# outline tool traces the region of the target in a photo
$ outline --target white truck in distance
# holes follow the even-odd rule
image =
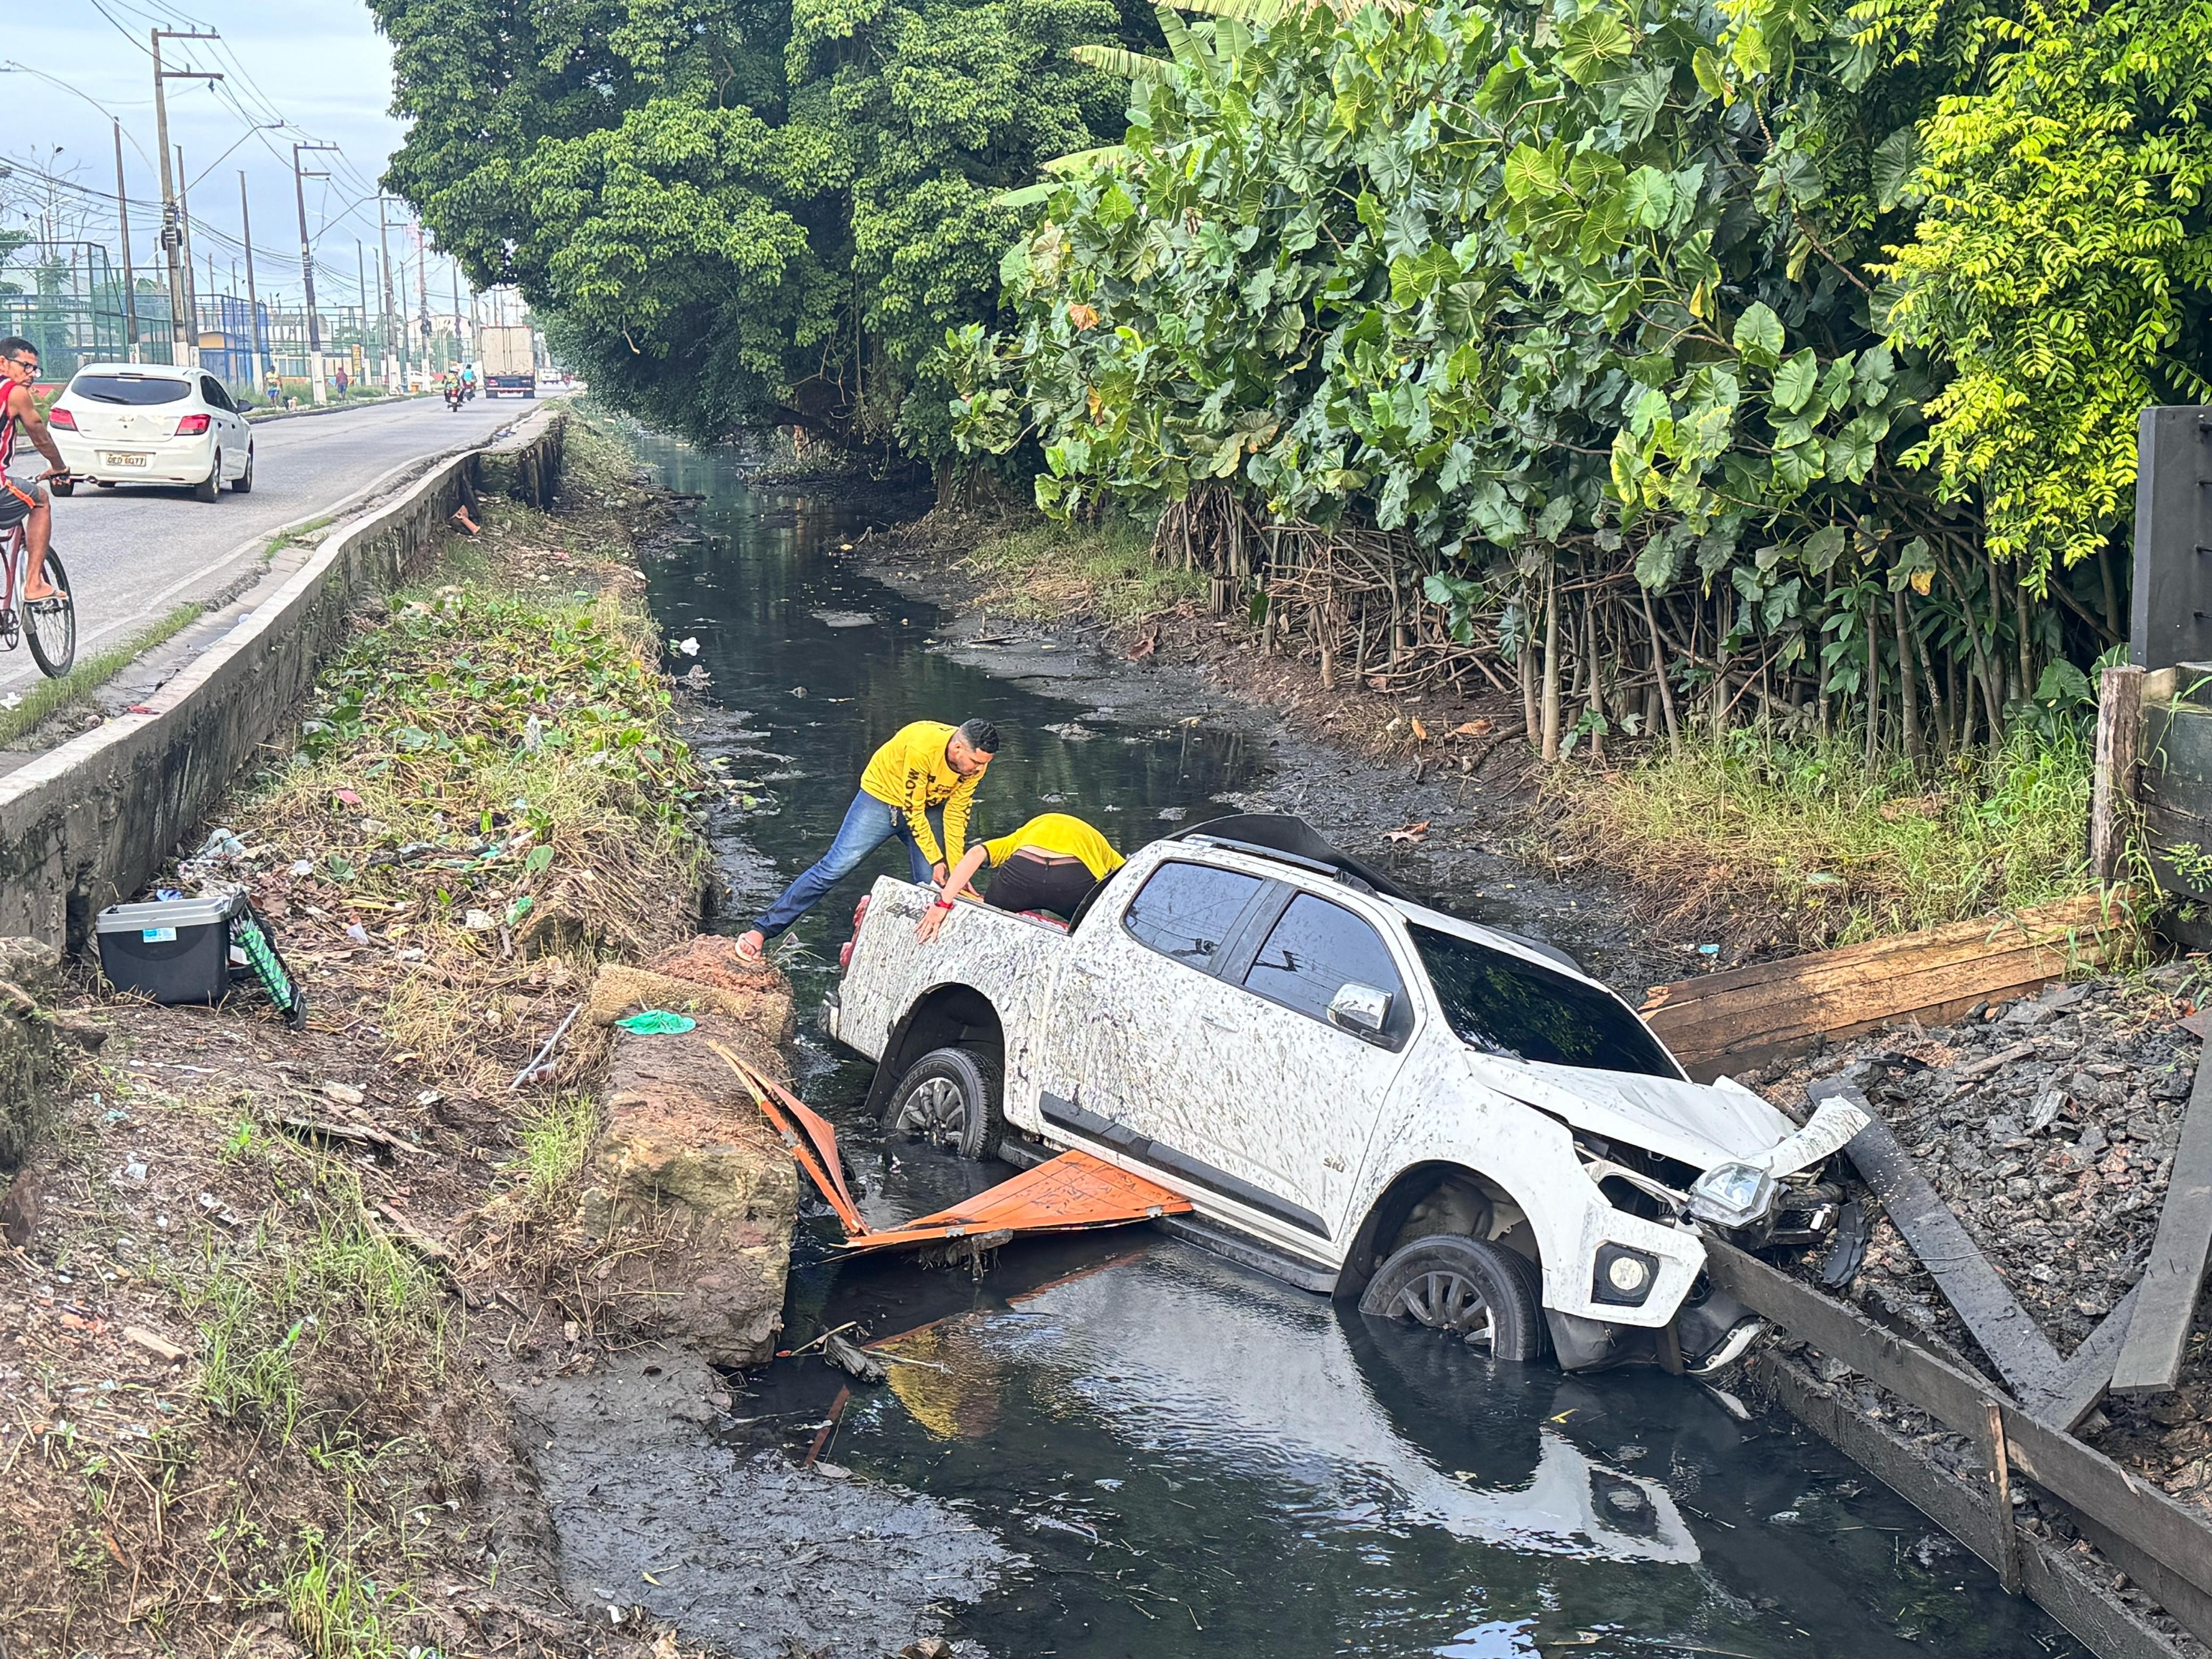
[[[1697,1085],[1627,1005],[1550,947],[1423,908],[1291,817],[1244,815],[1206,822],[1140,849],[1091,896],[1072,927],[963,902],[927,945],[915,937],[932,890],[885,876],[863,902],[826,1018],[831,1036],[880,1063],[869,1100],[894,1132],[1020,1164],[1076,1146],[1190,1198],[1196,1215],[1159,1224],[1308,1289],[1358,1299],[1365,1313],[1419,1321],[1520,1361],[1553,1352],[1569,1370],[1654,1358],[1707,1375],[1734,1361],[1760,1328],[1744,1308],[1704,1279],[1705,1226],[1747,1248],[1817,1243],[1834,1230],[1843,1196],[1822,1170],[1867,1119],[1846,1103],[1826,1102],[1802,1129],[1733,1080]]]
[[[537,372],[533,331],[528,325],[496,325],[482,327],[478,337],[479,362],[487,398],[510,392],[533,398],[537,396]]]

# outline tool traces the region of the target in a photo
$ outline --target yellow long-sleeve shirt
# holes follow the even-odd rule
[[[910,831],[927,860],[932,864],[957,862],[965,849],[966,830],[972,799],[982,774],[964,777],[954,771],[946,757],[946,748],[956,728],[942,722],[918,721],[904,726],[875,752],[863,773],[860,786],[866,793],[905,813]],[[941,805],[945,846],[941,850],[926,815],[927,808]]]
[[[992,866],[1001,865],[1017,851],[1026,847],[1050,854],[1079,858],[1095,878],[1102,880],[1126,861],[1094,827],[1071,814],[1048,813],[1038,816],[1008,834],[982,842]]]

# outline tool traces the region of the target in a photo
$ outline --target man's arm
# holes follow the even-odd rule
[[[944,806],[943,823],[947,862],[958,860],[965,848],[966,829],[973,798],[983,775],[980,772],[962,779]]]
[[[933,871],[939,872],[951,861],[939,846],[927,817],[928,774],[918,768],[908,771],[905,811],[910,832]],[[948,835],[950,831],[950,805],[946,806]]]
[[[48,460],[55,471],[67,473],[67,465],[29,389],[19,386],[10,389],[8,409],[15,419],[18,428]]]

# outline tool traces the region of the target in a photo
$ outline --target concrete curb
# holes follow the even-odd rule
[[[97,909],[138,889],[191,831],[237,774],[293,714],[328,656],[345,637],[351,604],[366,586],[397,587],[440,538],[451,512],[472,496],[478,483],[542,502],[561,454],[566,411],[546,408],[495,443],[446,459],[394,499],[334,528],[313,556],[256,610],[151,696],[146,713],[118,715],[0,780],[0,937],[27,935],[66,948],[84,940]]]

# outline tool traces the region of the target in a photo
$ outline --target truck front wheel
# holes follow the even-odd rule
[[[1407,1318],[1486,1349],[1497,1358],[1527,1362],[1540,1358],[1546,1351],[1547,1332],[1534,1280],[1534,1265],[1502,1245],[1455,1234],[1437,1234],[1409,1241],[1393,1253],[1372,1278],[1359,1303],[1362,1313],[1389,1319]]]
[[[890,1132],[924,1140],[971,1159],[983,1160],[994,1155],[1004,1128],[1001,1104],[1001,1065],[996,1055],[972,1048],[947,1046],[926,1054],[908,1068],[894,1091],[884,1117]]]

